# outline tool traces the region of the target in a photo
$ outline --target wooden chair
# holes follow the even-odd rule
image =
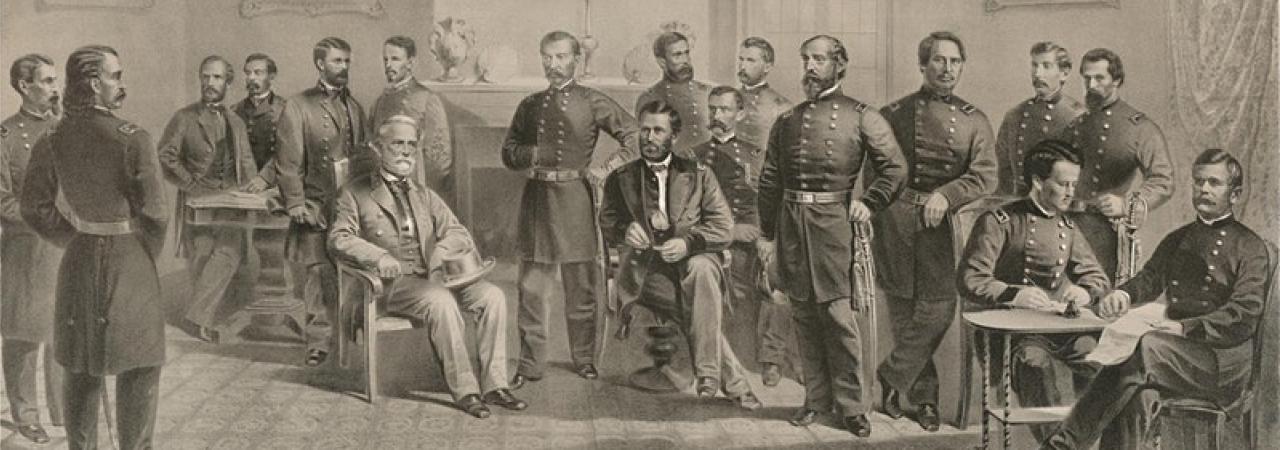
[[[1156,448],[1163,448],[1163,440],[1167,439],[1178,448],[1204,448],[1215,450],[1224,448],[1223,440],[1228,422],[1237,419],[1241,421],[1246,448],[1259,448],[1256,436],[1252,429],[1254,404],[1258,401],[1277,401],[1273,398],[1269,399],[1258,397],[1255,387],[1262,369],[1264,341],[1269,338],[1267,333],[1267,313],[1277,307],[1272,302],[1276,272],[1278,251],[1275,245],[1268,241],[1269,273],[1263,308],[1253,339],[1253,357],[1249,379],[1244,390],[1239,398],[1227,405],[1220,405],[1210,401],[1187,397],[1162,397],[1157,403],[1151,421],[1148,425],[1149,440],[1154,441]]]
[[[382,280],[372,272],[338,260],[338,317],[335,325],[338,330],[337,348],[340,367],[350,368],[351,346],[360,344],[363,348],[365,363],[365,378],[363,387],[367,403],[378,403],[378,372],[377,363],[378,335],[383,332],[404,330],[413,328],[412,322],[405,318],[383,315],[380,307],[387,294]],[[364,340],[357,341],[362,335]]]
[[[973,378],[974,374],[974,360],[981,355],[974,347],[976,341],[972,331],[963,325],[964,321],[961,316],[966,310],[967,300],[962,296],[957,299],[959,303],[952,320],[958,330],[960,341],[959,364],[960,368],[959,393],[953,424],[959,429],[964,430],[969,425],[971,404],[973,396],[973,388],[976,382]],[[964,249],[980,215],[1019,199],[1015,197],[999,196],[989,196],[974,201],[961,207],[952,213],[950,219],[952,226],[953,250],[957,265],[962,260]]]

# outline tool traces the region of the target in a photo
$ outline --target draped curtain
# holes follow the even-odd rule
[[[1245,167],[1246,182],[1243,203],[1237,206],[1237,213],[1243,221],[1274,242],[1280,234],[1280,147],[1277,111],[1277,9],[1277,0],[1173,0],[1169,9],[1168,30],[1174,76],[1173,117],[1192,140],[1193,148],[1220,147],[1234,153]],[[1274,400],[1280,397],[1280,363],[1277,359],[1280,352],[1280,286],[1273,286],[1261,324],[1265,336],[1260,373],[1256,374],[1254,424],[1258,443],[1280,442],[1280,405]]]
[[[1277,62],[1277,0],[1173,0],[1169,9],[1168,30],[1174,76],[1173,117],[1192,140],[1187,147],[1197,150],[1212,147],[1223,148],[1235,155],[1245,167],[1246,179],[1243,201],[1235,210],[1242,220],[1273,241],[1280,235],[1280,140],[1277,129]]]

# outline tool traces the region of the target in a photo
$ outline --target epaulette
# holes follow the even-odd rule
[[[126,135],[131,135],[135,133],[140,130],[140,127],[132,123],[126,123],[117,128],[120,132]]]
[[[1129,120],[1136,125],[1140,123],[1140,122],[1145,116],[1145,114],[1141,112],[1137,112],[1130,117]]]
[[[970,103],[966,103],[966,104],[962,106],[959,108],[961,112],[965,113],[967,115],[971,114],[976,111],[976,107],[972,104]]]
[[[1009,214],[1002,208],[998,208],[994,210],[993,209],[992,213],[999,223],[1008,223],[1010,219]]]
[[[3,138],[8,136],[9,131],[6,127],[2,126],[0,126],[0,138]]]
[[[867,104],[859,102],[856,102],[856,106],[854,108],[855,111],[859,113],[863,113],[867,110],[868,106]]]

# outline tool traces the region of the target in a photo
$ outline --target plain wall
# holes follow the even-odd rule
[[[6,117],[17,112],[22,99],[9,85],[8,69],[13,60],[25,54],[34,52],[43,53],[55,61],[60,82],[64,82],[66,58],[77,48],[87,44],[105,44],[113,47],[119,52],[128,96],[123,109],[117,113],[122,117],[135,122],[157,139],[172,113],[195,97],[197,90],[188,84],[195,82],[194,68],[178,77],[172,65],[185,59],[186,9],[182,2],[157,1],[155,6],[143,10],[49,8],[37,0],[4,0],[0,6],[0,59],[3,63],[5,84],[0,99],[0,115]]]

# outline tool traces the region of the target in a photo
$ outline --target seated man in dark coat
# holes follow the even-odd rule
[[[1232,209],[1242,196],[1244,175],[1240,163],[1224,150],[1208,149],[1196,158],[1192,169],[1193,191],[1191,196],[1197,219],[1165,236],[1144,268],[1133,278],[1103,298],[1097,308],[1102,317],[1122,316],[1133,305],[1149,304],[1163,294],[1167,299],[1166,320],[1154,325],[1158,330],[1142,336],[1133,355],[1117,365],[1103,367],[1057,431],[1043,443],[1043,448],[1088,448],[1102,436],[1101,448],[1139,448],[1141,435],[1142,401],[1138,393],[1144,389],[1154,389],[1161,393],[1203,399],[1224,406],[1239,398],[1250,374],[1254,339],[1265,300],[1270,267],[1267,242],[1232,216]]]
[[[653,101],[639,110],[641,158],[622,167],[607,177],[600,219],[601,234],[610,246],[623,245],[618,283],[618,299],[624,306],[638,300],[675,320],[689,338],[699,397],[713,397],[720,388],[740,406],[753,410],[762,406],[745,380],[745,371],[721,332],[723,264],[720,254],[731,242],[732,214],[713,173],[694,161],[675,156],[671,150],[681,126],[680,117],[672,106],[662,101]]]
[[[1072,301],[1076,307],[1088,306],[1108,292],[1110,283],[1079,228],[1068,213],[1080,171],[1079,158],[1066,141],[1048,140],[1035,144],[1022,163],[1024,180],[1030,191],[1026,197],[984,214],[977,222],[959,265],[958,288],[967,300],[983,307],[1009,307],[1058,312],[1064,312]],[[1014,389],[1022,406],[1037,407],[1069,404],[1096,372],[1095,365],[1085,362],[1084,358],[1096,345],[1097,339],[1090,334],[1023,335],[1015,341],[1013,353]],[[1040,439],[1050,430],[1040,424],[1032,427],[1033,435]]]

